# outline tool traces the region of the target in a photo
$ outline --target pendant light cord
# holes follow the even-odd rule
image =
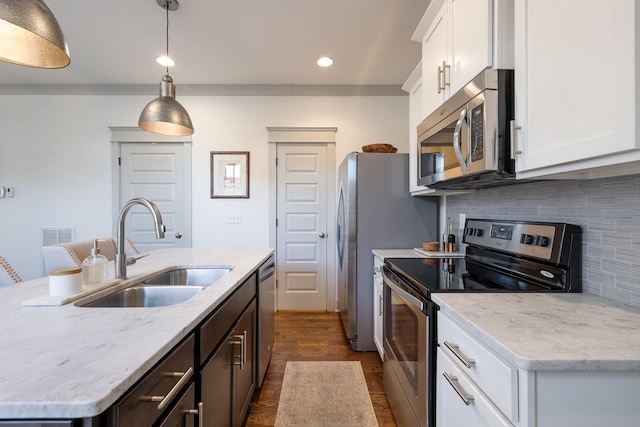
[[[166,18],[166,56],[167,58],[166,73],[169,74],[169,68],[168,64],[169,58],[169,6],[170,0],[165,0]]]

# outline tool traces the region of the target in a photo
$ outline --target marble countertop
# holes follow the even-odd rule
[[[556,370],[579,371],[613,370],[617,371],[640,370],[640,309],[628,306],[588,294],[508,293],[433,293],[432,298],[444,313],[457,321],[480,341],[511,363],[520,368],[528,370]]]
[[[48,277],[41,278],[0,289],[0,419],[17,418],[74,418],[91,417],[102,413],[209,314],[274,251],[269,248],[252,249],[164,249],[151,252],[149,256],[128,267],[128,279],[116,284],[113,288],[123,288],[162,269],[187,265],[232,265],[233,270],[189,300],[173,306],[150,308],[85,308],[74,305],[77,301],[61,306],[25,307],[22,302],[48,293]],[[110,291],[104,290],[82,300],[96,299]],[[113,262],[110,262],[110,273],[113,278]]]
[[[383,259],[388,258],[425,258],[425,256],[416,251],[412,249],[373,249],[372,254],[378,257]]]

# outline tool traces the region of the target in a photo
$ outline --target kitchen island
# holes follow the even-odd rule
[[[48,294],[48,277],[41,278],[0,289],[0,415],[0,419],[74,419],[98,416],[111,406],[182,340],[188,336],[274,252],[271,248],[254,249],[164,249],[155,251],[128,267],[128,278],[84,299],[59,306],[23,306],[24,302]],[[178,304],[163,307],[123,308],[100,308],[75,306],[78,302],[98,298],[115,290],[127,287],[161,270],[179,266],[210,266],[233,266],[230,272],[188,300]],[[109,271],[113,279],[113,262]]]

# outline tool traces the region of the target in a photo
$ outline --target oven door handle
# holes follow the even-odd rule
[[[389,279],[383,275],[383,280],[385,285],[395,292],[403,299],[420,310],[420,311],[424,311],[424,302],[419,299],[408,293],[404,290],[399,287]]]

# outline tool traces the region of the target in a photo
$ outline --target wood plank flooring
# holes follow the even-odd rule
[[[384,427],[396,427],[395,423],[383,390],[382,377],[382,364],[377,352],[353,352],[346,340],[338,313],[312,312],[277,312],[275,319],[275,339],[274,350],[262,389],[257,390],[245,423],[246,427],[265,427],[274,425],[285,367],[287,361],[360,361],[362,366],[379,426]]]

